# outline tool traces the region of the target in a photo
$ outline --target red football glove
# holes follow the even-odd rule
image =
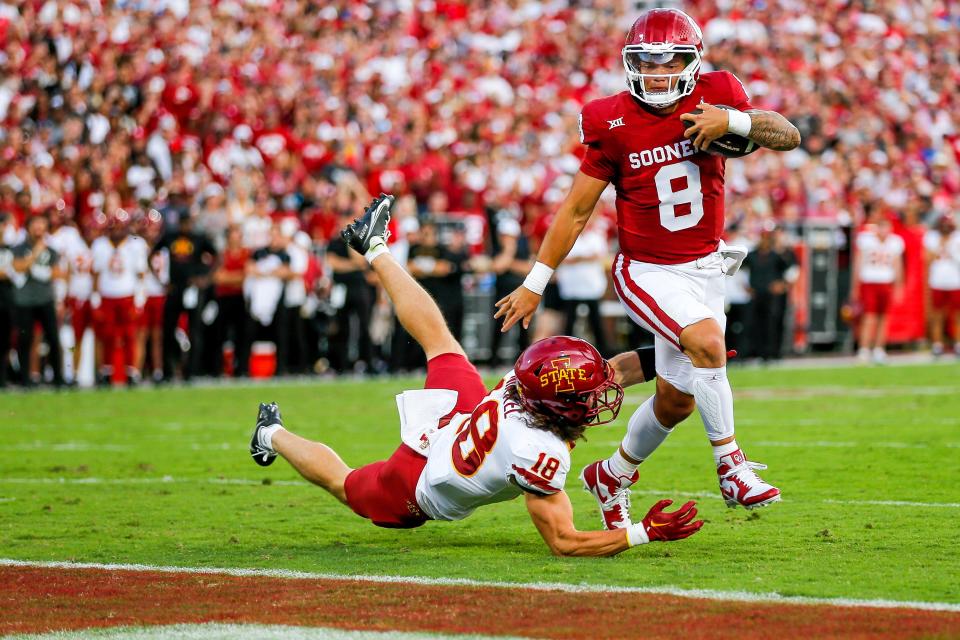
[[[687,502],[674,512],[667,512],[663,510],[672,504],[672,500],[665,499],[658,502],[651,508],[643,519],[642,523],[650,541],[666,541],[682,539],[690,536],[697,532],[705,523],[701,520],[693,521],[697,514],[696,503],[692,501]]]

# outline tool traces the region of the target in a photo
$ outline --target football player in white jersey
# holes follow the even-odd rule
[[[858,357],[863,361],[873,360],[877,364],[885,364],[887,357],[885,349],[888,317],[891,306],[902,298],[904,277],[902,256],[905,250],[903,238],[894,233],[890,218],[882,211],[877,211],[871,218],[871,223],[858,233],[855,239],[851,294],[851,300],[862,305],[863,314],[858,338],[860,342]]]
[[[94,292],[91,296],[91,305],[97,318],[98,336],[103,346],[103,360],[101,364],[100,380],[102,384],[109,384],[113,371],[116,350],[121,348],[128,384],[137,384],[140,379],[138,351],[135,339],[138,319],[142,304],[138,307],[138,292],[142,291],[144,277],[147,270],[147,246],[141,238],[129,234],[130,215],[124,210],[118,209],[108,216],[108,234],[97,238],[92,244],[92,270],[94,278]]]
[[[538,341],[523,352],[514,368],[488,394],[479,375],[449,330],[436,303],[391,256],[384,241],[393,197],[381,194],[343,234],[348,243],[367,258],[393,303],[399,321],[424,349],[428,362],[425,389],[404,392],[397,397],[403,442],[389,459],[351,470],[328,446],[299,437],[284,429],[276,403],[262,404],[249,450],[257,463],[265,467],[281,454],[299,473],[378,526],[396,528],[414,528],[430,520],[461,520],[478,507],[524,495],[531,518],[553,554],[577,556],[610,556],[637,544],[686,538],[702,527],[693,501],[670,513],[664,510],[672,502],[666,499],[654,505],[643,519],[618,530],[578,531],[574,526],[571,502],[562,488],[570,467],[570,449],[588,427],[613,421],[624,397],[613,367],[590,344],[577,338],[556,337]]]

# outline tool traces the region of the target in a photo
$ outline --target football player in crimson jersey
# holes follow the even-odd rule
[[[489,394],[479,375],[450,331],[436,303],[389,253],[384,242],[393,196],[381,195],[343,234],[345,240],[368,260],[394,305],[398,320],[423,348],[428,361],[425,389],[404,392],[397,397],[403,442],[389,459],[351,470],[328,446],[302,438],[284,429],[276,403],[262,404],[249,450],[255,461],[265,467],[281,454],[305,478],[323,488],[360,515],[385,528],[414,528],[430,520],[461,520],[480,506],[524,496],[532,520],[551,550],[558,555],[609,556],[638,544],[686,538],[701,528],[693,501],[673,512],[664,511],[671,501],[659,501],[642,520],[615,531],[579,531],[574,527],[571,504],[562,487],[570,466],[570,450],[588,427],[614,420],[624,395],[613,368],[590,344],[575,337],[553,337],[536,343],[523,352],[514,367]]]
[[[633,320],[654,334],[658,377],[655,397],[641,406],[630,419],[626,437],[611,458],[586,467],[581,477],[604,509],[608,527],[624,526],[618,512],[619,495],[638,479],[637,467],[697,405],[713,448],[722,493],[729,506],[759,507],[780,500],[780,491],[759,478],[735,441],[732,392],[727,382],[723,275],[736,269],[743,257],[721,252],[724,223],[724,158],[705,152],[712,141],[730,132],[748,137],[760,146],[778,150],[794,149],[800,142],[798,130],[778,113],[754,109],[738,79],[726,70],[701,74],[702,36],[699,26],[686,14],[676,9],[653,9],[641,15],[629,32],[622,53],[629,91],[587,103],[581,113],[581,136],[587,150],[580,169],[543,242],[536,263],[523,285],[496,304],[505,331],[520,320],[527,327],[538,305],[544,284],[572,247],[608,183],[615,184],[620,250],[614,265],[614,281],[620,299]]]

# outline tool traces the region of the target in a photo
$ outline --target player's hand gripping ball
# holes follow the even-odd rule
[[[760,146],[748,138],[731,132],[717,134],[717,127],[722,127],[719,131],[726,131],[726,121],[722,120],[719,125],[716,118],[711,112],[718,110],[732,110],[732,107],[724,105],[708,105],[704,104],[700,107],[680,116],[687,131],[686,136],[694,141],[694,145],[699,148],[704,140],[708,141],[706,152],[730,158],[743,157],[757,150]]]

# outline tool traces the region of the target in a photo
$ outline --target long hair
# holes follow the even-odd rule
[[[520,398],[515,378],[505,386],[504,396],[507,400],[523,407],[522,418],[528,427],[552,433],[567,443],[573,443],[584,436],[588,423],[574,424],[560,417],[535,412],[525,407]]]

